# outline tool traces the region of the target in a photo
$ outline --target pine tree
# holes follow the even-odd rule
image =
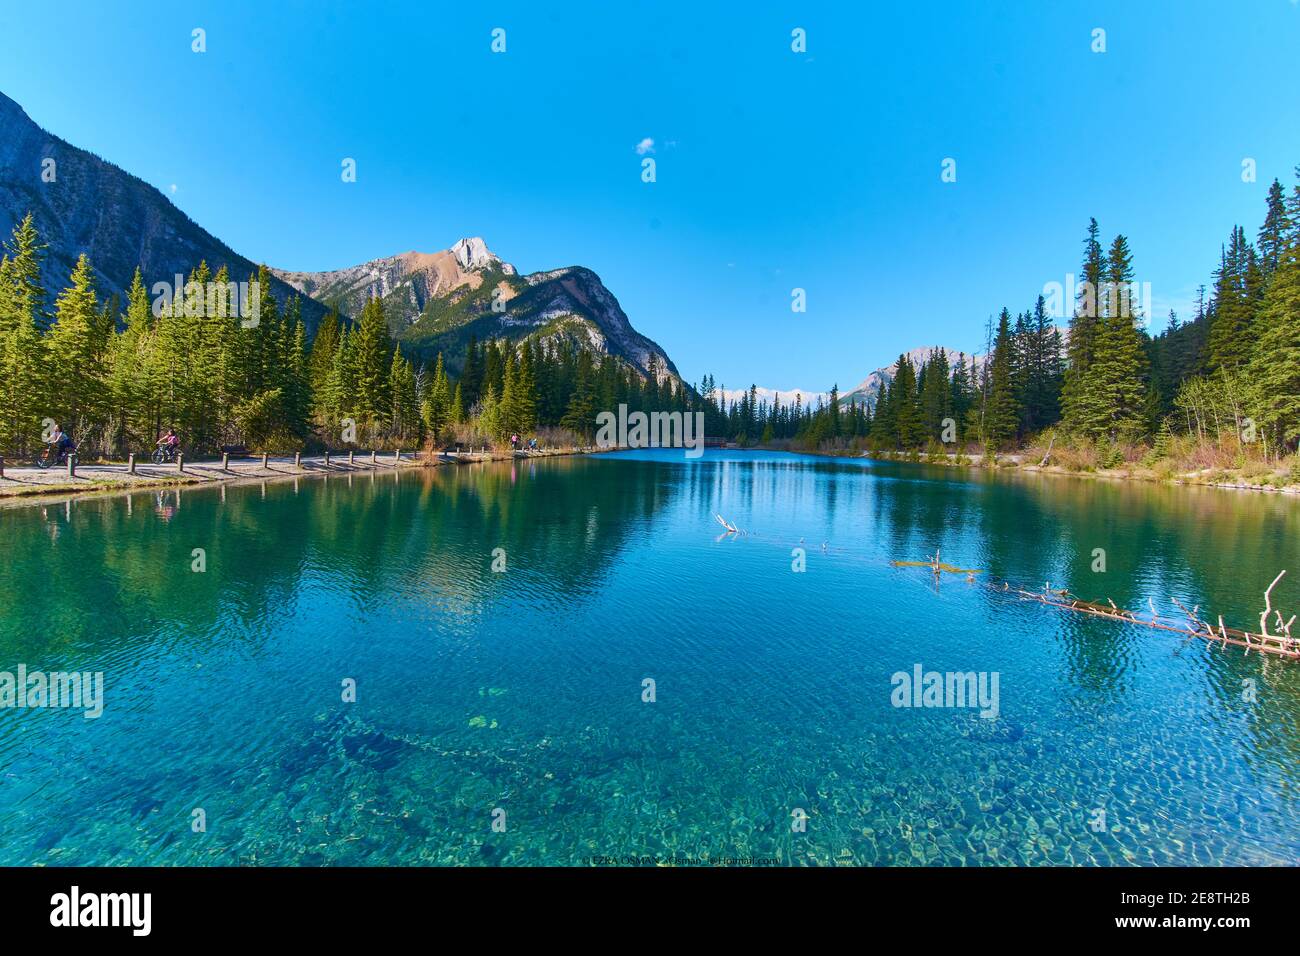
[[[1013,379],[1014,343],[1010,329],[1010,313],[1003,307],[999,317],[998,329],[993,351],[989,364],[989,389],[984,411],[981,439],[995,448],[1015,437],[1018,425],[1018,413]]]
[[[1147,396],[1147,358],[1142,334],[1136,325],[1141,318],[1134,307],[1131,294],[1133,270],[1126,239],[1121,235],[1116,237],[1109,254],[1109,285],[1113,291],[1102,324],[1096,347],[1096,357],[1084,383],[1092,401],[1087,429],[1093,437],[1105,437],[1111,442],[1142,437],[1149,428]]]
[[[1281,254],[1260,311],[1258,340],[1248,369],[1253,385],[1252,405],[1256,421],[1274,447],[1295,449],[1300,438],[1300,246],[1291,243]]]
[[[577,357],[573,390],[561,422],[562,426],[579,435],[589,437],[593,434],[595,425],[595,396],[593,366],[591,354],[584,350]]]
[[[890,390],[891,411],[894,417],[894,428],[900,446],[905,449],[917,448],[924,443],[926,436],[917,401],[916,373],[910,359],[905,355],[900,355],[898,370]]]
[[[390,365],[389,382],[388,390],[391,396],[392,406],[388,419],[390,423],[391,435],[401,441],[419,440],[421,423],[416,392],[414,370],[410,362],[402,356],[400,349],[394,348]]]
[[[1211,373],[1223,368],[1234,372],[1244,366],[1250,355],[1251,345],[1249,332],[1252,319],[1254,293],[1259,281],[1250,274],[1254,252],[1245,241],[1244,230],[1237,226],[1232,232],[1229,245],[1221,254],[1221,263],[1216,275],[1215,290],[1207,346],[1208,368]]]
[[[40,330],[38,302],[24,291],[24,276],[7,254],[0,256],[0,450],[25,454],[39,443],[41,417],[48,416],[45,386],[49,378],[44,342]]]
[[[484,375],[482,354],[476,336],[471,334],[466,349],[466,355],[459,383],[463,389],[463,397],[466,409],[472,407],[479,401]]]
[[[502,377],[502,385],[499,415],[502,428],[505,433],[515,432],[519,430],[519,391],[518,372],[512,348],[507,347],[503,360]]]
[[[491,440],[499,440],[503,437],[506,426],[502,423],[500,405],[495,384],[489,381],[486,386],[486,390],[479,407],[479,429]]]
[[[318,415],[321,410],[319,406],[322,394],[326,389],[327,383],[334,365],[334,358],[339,346],[340,332],[339,314],[332,308],[321,320],[312,341],[309,356],[309,378],[311,389],[316,398]]]
[[[465,406],[461,383],[458,382],[455,389],[451,407],[450,418],[451,423],[455,425],[461,425],[465,420]]]
[[[1086,431],[1085,421],[1093,418],[1091,408],[1094,397],[1086,394],[1084,383],[1093,358],[1100,327],[1100,301],[1107,268],[1106,258],[1099,240],[1099,229],[1096,219],[1092,217],[1088,227],[1082,273],[1074,315],[1071,321],[1067,365],[1064,375],[1061,400],[1063,416],[1067,429],[1079,432]]]
[[[433,379],[423,406],[422,413],[425,425],[436,441],[452,421],[452,400],[449,394],[449,382],[447,377],[442,352],[437,357]]]
[[[153,320],[149,301],[140,270],[137,266],[129,290],[124,332],[115,337],[110,351],[108,385],[117,424],[117,433],[112,437],[115,448],[146,446],[152,437],[152,405],[147,370]]]
[[[89,428],[100,421],[107,399],[102,360],[106,342],[101,341],[97,298],[89,259],[82,253],[71,275],[71,285],[60,294],[56,302],[55,321],[49,336],[49,350],[51,358],[51,408],[54,418],[82,444],[90,441]]]
[[[517,372],[515,407],[517,427],[521,434],[531,433],[537,426],[537,384],[532,347],[526,342],[522,348],[520,361]]]
[[[950,417],[952,410],[950,384],[950,372],[946,353],[941,349],[934,349],[923,369],[919,400],[922,429],[925,436],[932,440],[939,440],[942,436],[944,419]]]
[[[373,297],[363,308],[360,322],[352,340],[352,374],[354,383],[355,411],[358,424],[364,424],[372,434],[381,432],[387,428],[392,406],[390,373],[394,346],[388,330],[381,299]]]
[[[876,402],[873,412],[872,428],[869,436],[874,447],[881,449],[892,449],[898,446],[897,418],[892,400],[893,382],[883,385],[877,395]]]
[[[1258,245],[1261,261],[1261,267],[1266,277],[1271,276],[1278,267],[1290,227],[1281,183],[1275,178],[1270,186],[1267,198],[1267,210],[1265,220],[1258,233]]]
[[[5,243],[4,251],[11,263],[10,280],[13,292],[13,314],[30,317],[39,332],[44,332],[49,325],[46,311],[46,290],[41,286],[40,277],[46,246],[40,239],[30,212],[15,227],[10,240]]]

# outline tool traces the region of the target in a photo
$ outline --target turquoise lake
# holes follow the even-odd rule
[[[103,671],[103,716],[36,707],[0,709],[0,864],[514,865],[753,858],[793,865],[1297,864],[1300,852],[1300,664],[1137,626],[1065,613],[989,589],[985,578],[1069,589],[1080,597],[1176,616],[1170,597],[1238,626],[1257,627],[1264,587],[1285,567],[1273,603],[1300,611],[1300,500],[1278,496],[780,454],[708,451],[702,460],[656,451],[321,477],[3,507],[0,520],[0,671]],[[998,674],[997,719],[969,707],[894,707],[892,675],[924,671]],[[939,550],[946,562],[987,572],[974,580],[890,565]],[[749,533],[724,535],[715,512]]]

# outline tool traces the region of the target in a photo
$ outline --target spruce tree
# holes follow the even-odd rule
[[[1291,244],[1282,251],[1260,311],[1258,340],[1249,367],[1249,374],[1253,385],[1251,405],[1257,423],[1275,448],[1295,450],[1300,436],[1300,245]]]
[[[1251,349],[1250,328],[1254,306],[1252,302],[1257,282],[1250,274],[1250,262],[1255,253],[1245,242],[1243,229],[1236,227],[1231,234],[1229,246],[1221,252],[1221,263],[1215,277],[1215,288],[1207,348],[1208,369],[1212,372],[1223,369],[1238,371],[1249,358]]]
[[[70,286],[60,293],[56,302],[55,321],[49,336],[49,351],[51,359],[51,410],[54,418],[83,445],[92,438],[86,433],[90,426],[99,423],[106,404],[107,394],[103,374],[102,356],[105,343],[100,340],[98,316],[98,301],[94,287],[93,274],[88,258],[82,253],[71,275]]]
[[[537,384],[532,346],[525,342],[522,348],[520,360],[517,372],[515,408],[517,426],[521,434],[531,433],[537,426]]]
[[[113,443],[114,447],[147,447],[153,437],[150,386],[147,370],[153,320],[150,304],[140,270],[137,266],[127,296],[128,303],[123,332],[115,337],[110,352],[108,385],[118,427]]]
[[[364,423],[373,435],[387,428],[392,405],[390,372],[394,347],[388,330],[381,299],[372,297],[363,308],[360,322],[352,341],[352,372],[354,384],[355,407],[358,423]]]
[[[894,417],[894,427],[899,445],[905,449],[917,448],[924,443],[926,436],[918,404],[918,400],[915,369],[907,355],[900,355],[898,369],[890,390],[891,411]]]
[[[15,241],[0,258],[0,452],[9,451],[26,454],[39,444],[41,418],[48,416],[47,386],[50,378],[44,340],[41,334],[41,302],[32,295],[23,272],[8,255],[18,243],[16,234]]]
[[[1267,209],[1265,219],[1258,233],[1258,246],[1261,262],[1261,267],[1266,277],[1271,276],[1279,264],[1289,229],[1289,225],[1282,184],[1275,178],[1270,186],[1267,198]]]
[[[1099,229],[1096,219],[1092,217],[1089,224],[1075,310],[1070,326],[1067,366],[1064,373],[1061,402],[1063,417],[1067,428],[1072,431],[1086,431],[1085,420],[1092,418],[1088,408],[1092,404],[1094,396],[1086,394],[1084,383],[1093,358],[1100,325],[1100,298],[1107,268],[1106,258],[1099,240]]]
[[[1109,254],[1108,283],[1111,293],[1097,342],[1095,359],[1086,379],[1086,387],[1090,395],[1088,432],[1095,437],[1104,437],[1113,443],[1122,439],[1139,439],[1149,430],[1147,377],[1148,371],[1145,344],[1137,323],[1141,320],[1132,298],[1133,267],[1126,239],[1121,235],[1116,237]]]
[[[999,315],[998,329],[990,364],[988,397],[985,404],[981,437],[984,442],[995,448],[1004,444],[1016,435],[1019,420],[1013,377],[1013,368],[1015,344],[1011,332],[1009,311],[1004,307]]]

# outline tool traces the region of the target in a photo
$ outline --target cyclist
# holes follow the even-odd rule
[[[66,456],[75,450],[75,444],[69,436],[56,424],[49,443],[49,455],[57,464],[66,460]]]
[[[174,457],[179,445],[179,437],[174,428],[169,428],[165,434],[156,442],[157,446],[163,450],[169,460]]]

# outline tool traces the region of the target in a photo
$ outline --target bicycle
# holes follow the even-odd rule
[[[179,451],[179,447],[174,445],[159,445],[154,448],[151,458],[154,464],[165,464],[175,461],[176,456]]]
[[[47,445],[43,452],[34,457],[34,465],[38,468],[44,470],[66,464],[69,454],[75,454],[75,445],[58,446]]]

